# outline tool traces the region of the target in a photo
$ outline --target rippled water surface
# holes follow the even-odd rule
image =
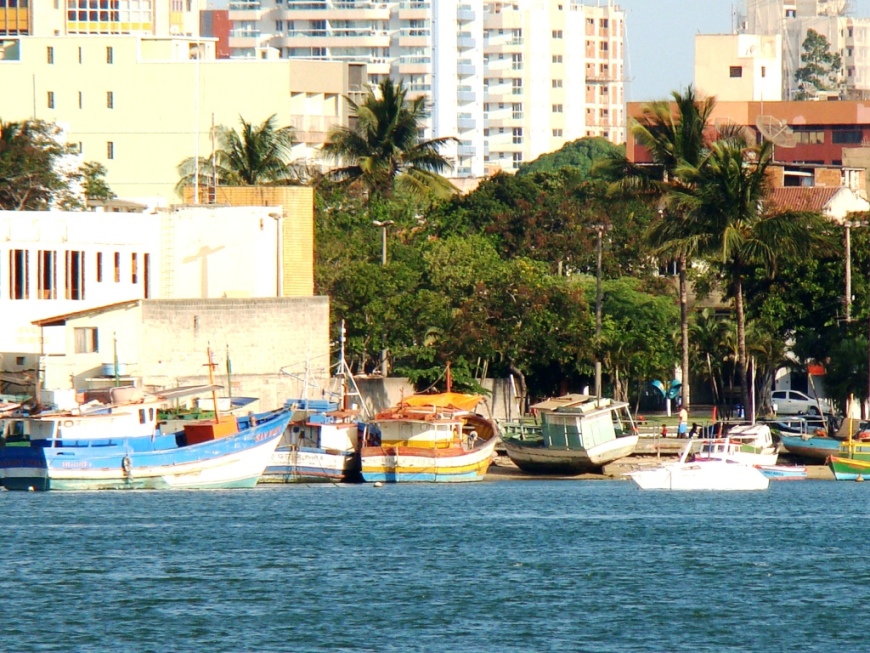
[[[1,493],[3,572],[0,576],[0,650],[101,652],[442,651],[656,651],[867,651],[861,613],[870,575],[865,549],[870,528],[870,483],[782,482],[761,493],[646,493],[620,481],[522,481],[439,486],[286,486],[215,492]]]

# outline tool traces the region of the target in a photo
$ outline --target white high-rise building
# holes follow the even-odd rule
[[[624,12],[611,0],[410,0],[375,2],[368,0],[234,0],[229,5],[232,28],[230,43],[233,58],[262,58],[268,49],[277,50],[280,57],[365,62],[372,85],[387,77],[403,80],[412,95],[424,94],[430,102],[430,117],[424,129],[425,138],[451,136],[458,140],[447,154],[455,160],[455,176],[480,176],[502,169],[509,170],[582,136],[602,136],[617,144],[625,141],[623,52]]]
[[[740,18],[739,30],[745,34],[778,35],[782,36],[783,61],[782,65],[783,99],[794,99],[800,90],[795,74],[802,65],[803,43],[810,29],[826,37],[832,53],[839,53],[843,61],[842,77],[838,88],[821,94],[827,97],[846,99],[870,99],[870,18],[853,16],[853,4],[846,0],[746,0],[746,14]]]

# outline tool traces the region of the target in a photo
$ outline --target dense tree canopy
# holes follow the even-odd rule
[[[518,177],[538,172],[551,172],[560,170],[566,167],[576,168],[578,173],[584,177],[589,177],[594,163],[604,158],[624,156],[624,147],[614,145],[606,139],[599,137],[585,137],[566,143],[558,150],[540,156],[533,161],[522,163],[516,173]]]

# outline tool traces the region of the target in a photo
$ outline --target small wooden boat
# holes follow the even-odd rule
[[[500,440],[496,422],[475,412],[483,396],[446,392],[432,395],[413,395],[394,407],[377,415],[368,423],[361,452],[361,466],[363,479],[368,482],[456,482],[479,481],[483,479],[492,461],[495,445]]]
[[[837,455],[831,455],[828,460],[828,464],[833,473],[836,480],[840,481],[844,480],[861,481],[870,479],[870,459],[862,459]]]
[[[756,465],[757,468],[767,477],[771,480],[802,480],[807,478],[807,470],[806,466],[796,465]]]
[[[842,441],[825,435],[814,435],[806,434],[802,435],[780,432],[779,437],[781,443],[784,449],[791,454],[805,458],[823,461],[833,454],[838,452]]]
[[[583,473],[600,471],[602,466],[619,458],[631,455],[637,447],[638,435],[626,402],[615,402],[608,398],[598,398],[586,395],[567,395],[532,405],[532,409],[538,412],[541,420],[540,433],[518,437],[503,436],[503,445],[510,459],[522,470],[535,474],[577,475]]]

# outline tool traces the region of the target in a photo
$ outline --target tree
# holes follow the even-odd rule
[[[106,168],[101,164],[97,162],[86,162],[81,166],[82,178],[82,187],[86,200],[95,200],[108,201],[116,196],[111,190],[105,179],[107,172]]]
[[[831,52],[829,42],[825,36],[809,28],[802,44],[801,61],[803,65],[796,70],[795,77],[800,89],[795,95],[795,100],[804,100],[812,98],[820,91],[828,91],[836,89],[840,83],[842,60],[840,54]]]
[[[597,169],[612,176],[624,172],[627,176],[614,184],[614,188],[642,190],[656,198],[663,198],[673,194],[691,192],[691,187],[680,173],[682,166],[696,166],[703,158],[710,146],[709,122],[715,103],[715,99],[698,97],[690,84],[684,93],[672,92],[673,101],[658,101],[643,106],[641,115],[631,127],[632,136],[648,150],[661,175],[657,178],[650,175],[650,171],[627,162],[614,159],[602,163]],[[679,279],[678,291],[680,300],[682,404],[688,411],[690,405],[690,361],[687,264],[695,252],[693,241],[686,238],[680,225],[684,218],[677,203],[662,205],[662,219],[647,232],[647,240],[657,254],[676,258]]]
[[[298,177],[290,162],[294,140],[294,130],[291,126],[276,127],[276,116],[274,114],[257,126],[249,123],[240,116],[241,132],[220,125],[216,129],[217,148],[211,158],[205,157],[185,159],[178,167],[180,178],[175,190],[181,195],[184,188],[198,184],[216,187],[220,184],[231,186],[274,185],[292,185],[298,183]]]
[[[422,120],[426,117],[425,98],[420,96],[412,100],[406,100],[407,91],[402,82],[395,84],[388,78],[380,83],[377,94],[371,89],[361,105],[346,97],[355,120],[353,125],[332,130],[323,149],[324,156],[345,165],[334,169],[328,174],[331,179],[344,183],[360,182],[365,186],[371,199],[390,198],[395,184],[412,193],[446,195],[455,192],[455,188],[440,173],[451,166],[449,161],[439,153],[440,149],[455,138],[448,137],[420,140],[419,133]]]
[[[566,143],[558,150],[541,155],[535,160],[521,164],[516,173],[517,177],[539,172],[550,172],[565,167],[576,168],[583,177],[589,177],[595,161],[604,157],[615,157],[624,156],[624,147],[615,145],[601,137],[585,137]]]
[[[683,164],[676,171],[687,184],[685,189],[675,191],[682,216],[678,225],[684,240],[709,257],[735,307],[738,344],[737,376],[741,386],[742,404],[748,406],[746,323],[744,300],[744,283],[759,270],[770,277],[775,275],[778,261],[784,256],[807,256],[815,246],[825,242],[822,235],[825,219],[815,213],[767,212],[763,204],[768,191],[767,170],[772,161],[772,144],[766,141],[756,146],[748,146],[730,138],[713,143],[708,154],[697,165]]]
[[[60,141],[61,130],[57,126],[38,120],[26,120],[22,122],[0,122],[0,208],[7,210],[44,210],[53,205],[68,207],[75,204],[74,184],[80,173],[76,167],[68,165],[73,155],[73,149]]]

